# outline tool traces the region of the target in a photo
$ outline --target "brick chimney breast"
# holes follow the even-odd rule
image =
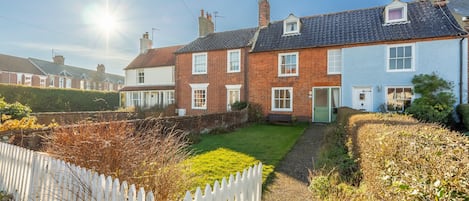
[[[270,5],[268,0],[260,0],[258,1],[259,7],[259,27],[267,27],[270,22]]]
[[[203,37],[209,34],[214,32],[214,24],[212,20],[212,16],[207,12],[205,16],[203,8],[201,11],[201,15],[199,18],[199,37]]]
[[[64,58],[65,60],[64,56],[60,55],[57,55],[53,57],[53,61],[55,64],[64,65]]]
[[[433,3],[435,7],[443,7],[447,5],[448,1],[444,0],[434,0]]]
[[[97,68],[97,72],[100,73],[104,74],[105,72],[105,68],[104,64],[98,64]]]

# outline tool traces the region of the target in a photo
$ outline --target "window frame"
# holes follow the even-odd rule
[[[390,85],[392,86],[386,86],[385,89],[385,94],[384,92],[385,100],[385,108],[387,112],[402,112],[406,109],[404,105],[403,106],[402,110],[400,111],[395,110],[393,111],[388,110],[388,90],[392,88],[393,89],[411,89],[411,99],[410,97],[411,105],[415,98],[414,93],[414,86],[394,86]],[[403,91],[404,93],[404,90]],[[394,98],[393,99],[394,101]]]
[[[271,111],[282,112],[292,112],[293,110],[293,102],[294,98],[293,93],[293,87],[272,87],[271,100]],[[277,91],[278,90],[286,90],[290,92],[290,101],[289,108],[276,108],[275,105],[276,98],[275,97],[275,91]],[[286,100],[286,98],[283,99]]]
[[[408,15],[407,3],[398,1],[395,1],[385,7],[384,17],[385,21],[385,24],[390,24],[404,22],[408,22],[408,20],[407,13]],[[388,18],[390,17],[389,13],[391,11],[396,9],[402,9],[402,18],[398,19],[394,19],[392,20]]]
[[[342,70],[343,63],[342,60],[342,49],[329,49],[327,52],[327,74],[330,75],[334,75],[341,74]],[[337,55],[331,55],[332,53],[336,53],[339,52],[339,57],[340,63],[339,67],[337,67],[337,61],[336,59]],[[332,61],[332,56],[333,56],[335,60]],[[332,71],[332,69],[336,70],[336,71]],[[334,65],[330,64],[333,63],[334,63]],[[337,68],[338,68],[338,72],[337,69]]]
[[[300,26],[301,26],[300,22],[300,18],[299,18],[292,14],[290,14],[283,22],[283,35],[293,35],[300,34]],[[289,25],[290,24],[296,24],[296,29],[292,31],[288,29],[287,25]]]
[[[230,73],[234,73],[241,72],[241,51],[240,49],[236,49],[234,50],[228,50],[227,53],[227,72]],[[238,64],[238,69],[236,70],[232,70],[231,67],[231,53],[238,53],[238,58],[237,56]]]
[[[201,53],[193,53],[192,56],[192,74],[194,75],[207,74],[208,70],[208,56],[207,52],[203,52]],[[203,72],[196,72],[196,65],[195,60],[196,62],[196,57],[198,57],[199,56],[205,56],[204,62],[205,64],[205,71]]]
[[[416,70],[415,65],[415,43],[408,43],[406,44],[398,44],[388,45],[386,48],[386,72],[412,72]],[[402,69],[390,69],[390,58],[391,60],[390,54],[391,48],[397,48],[402,47],[404,48],[408,46],[412,47],[411,48],[411,68],[409,69],[404,68]],[[398,59],[406,59],[405,58],[407,57],[402,57]],[[396,60],[397,58],[398,60],[397,55],[396,54]]]
[[[191,88],[191,109],[198,110],[206,110],[208,105],[208,83],[203,83],[199,84],[190,84]],[[205,103],[204,106],[200,107],[197,107],[195,103],[195,92],[201,90],[205,91],[205,97],[203,102]]]
[[[298,76],[299,74],[299,52],[291,52],[287,53],[279,53],[278,56],[278,77],[289,77]],[[296,61],[295,59],[296,64],[295,69],[296,67],[296,72],[294,73],[288,73],[290,74],[283,73],[282,75],[282,57],[287,56],[292,56],[290,55],[295,55],[296,57]],[[286,63],[285,65],[287,65]]]
[[[137,85],[141,85],[145,84],[145,69],[137,69],[136,72],[136,81]]]

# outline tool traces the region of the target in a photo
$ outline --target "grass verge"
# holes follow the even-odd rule
[[[264,185],[270,181],[269,177],[280,161],[289,151],[308,125],[309,124],[297,124],[293,126],[285,126],[261,124],[256,124],[249,127],[239,129],[230,133],[214,135],[206,135],[202,136],[201,142],[192,146],[194,156],[185,161],[192,166],[191,171],[195,178],[193,190],[198,186],[204,187],[207,184],[213,185],[214,182],[237,172],[242,172],[243,170],[260,162],[264,164],[263,171],[263,175]]]

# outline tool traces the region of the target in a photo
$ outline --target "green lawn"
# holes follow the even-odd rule
[[[214,135],[203,135],[200,143],[196,144],[191,147],[194,154],[187,162],[192,166],[191,171],[195,179],[194,187],[199,186],[204,187],[207,183],[213,185],[214,181],[226,177],[239,171],[240,172],[249,167],[262,162],[264,166],[263,171],[263,176],[264,182],[268,178],[280,161],[288,152],[292,147],[308,125],[306,124],[299,124],[292,126],[285,126],[261,124],[257,124],[249,127],[239,129],[231,133]]]

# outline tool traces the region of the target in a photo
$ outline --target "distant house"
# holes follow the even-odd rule
[[[105,72],[105,66],[102,64],[98,64],[96,71],[78,67],[66,65],[64,63],[64,57],[59,55],[58,55],[53,58],[54,61],[52,62],[31,58],[29,58],[29,61],[46,75],[47,75],[47,80],[46,87],[67,88],[87,90],[112,91],[116,91],[123,87],[124,81],[124,77],[122,76],[106,73]]]
[[[99,64],[96,71],[90,70],[83,68],[65,65],[63,56],[56,56],[53,58],[54,62],[52,62],[31,58],[23,58],[0,54],[0,83],[21,85],[37,87],[45,87],[68,88],[87,90],[116,91],[123,87],[125,77],[117,75],[105,73],[105,65]]]
[[[34,66],[28,59],[12,56],[0,54],[0,83],[5,84],[23,85],[27,86],[46,87],[47,75],[39,69]]]
[[[259,33],[249,57],[249,101],[262,104],[266,116],[271,113],[292,115],[302,119],[308,119],[313,122],[329,122],[335,119],[337,106],[346,106],[365,111],[402,111],[416,98],[411,81],[414,75],[434,72],[443,78],[456,84],[453,92],[461,102],[467,102],[468,76],[468,49],[467,34],[457,23],[444,1],[432,3],[419,1],[410,3],[395,0],[387,6],[306,17],[297,17],[292,14],[282,21],[274,22],[260,28]]]
[[[180,49],[176,53],[176,79],[177,107],[185,113],[190,115],[199,114],[225,112],[231,110],[231,104],[237,101],[247,101],[247,80],[246,75],[248,68],[248,55],[252,44],[252,40],[256,32],[257,28],[242,29],[230,31],[214,33],[214,28],[211,15],[207,14],[202,10],[199,19],[199,38]]]
[[[120,90],[123,104],[127,107],[138,106],[146,108],[157,106],[158,107],[164,107],[170,104],[175,104],[175,98],[175,51],[184,46],[176,46],[157,48],[151,49],[151,41],[148,37],[148,33],[145,33],[141,39],[141,52],[125,69],[125,86]]]

